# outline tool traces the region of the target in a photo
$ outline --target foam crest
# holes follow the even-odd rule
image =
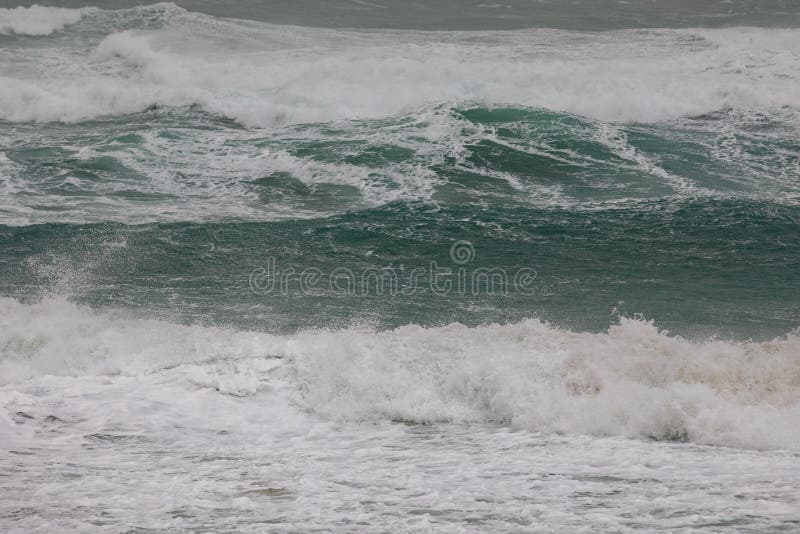
[[[80,121],[107,115],[123,115],[157,106],[201,105],[207,111],[222,114],[249,126],[268,127],[276,124],[322,122],[356,118],[376,118],[405,113],[433,103],[463,102],[548,108],[608,121],[649,122],[701,114],[727,108],[779,110],[785,106],[800,106],[796,86],[800,70],[796,59],[800,44],[796,31],[769,29],[621,31],[590,35],[549,30],[532,30],[492,33],[359,32],[284,27],[252,22],[225,21],[176,9],[161,14],[160,27],[141,26],[108,35],[91,50],[79,47],[44,52],[32,50],[30,65],[3,79],[0,91],[0,117],[13,121]],[[44,69],[37,66],[41,61],[52,67]],[[107,17],[125,12],[106,12]]]
[[[470,328],[458,325],[431,329],[409,326],[385,334],[342,332],[298,340],[291,353],[298,382],[303,388],[307,405],[326,416],[362,419],[387,418],[422,423],[440,421],[495,421],[530,430],[686,440],[711,444],[753,447],[795,447],[800,420],[800,338],[793,336],[767,343],[693,342],[658,331],[650,322],[624,320],[604,334],[576,333],[557,329],[533,320],[513,325]]]
[[[41,36],[49,35],[55,32],[63,30],[65,26],[77,23],[81,20],[85,9],[72,9],[35,5],[28,7],[21,6],[11,9],[0,9],[0,35],[18,35]]]
[[[0,384],[15,383],[43,375],[68,376],[118,374],[134,375],[151,372],[188,362],[203,362],[211,360],[267,356],[266,350],[277,345],[273,337],[265,334],[232,331],[221,328],[177,325],[155,320],[131,318],[122,313],[98,313],[71,303],[59,296],[28,305],[9,298],[0,298]]]
[[[281,336],[128,318],[109,312],[97,313],[58,299],[27,305],[3,298],[0,302],[1,370],[5,394],[29,380],[48,374],[79,377],[83,375],[134,376],[144,373],[172,373],[175,366],[189,363],[184,379],[195,385],[238,396],[257,395],[279,381],[289,403],[329,420],[481,423],[490,422],[534,431],[621,436],[687,441],[747,448],[797,448],[800,431],[800,338],[795,334],[768,342],[692,341],[661,332],[650,322],[626,319],[602,334],[570,332],[535,321],[470,328],[457,324],[436,328],[409,326],[382,332],[359,328]],[[281,365],[262,363],[274,357],[282,357]]]

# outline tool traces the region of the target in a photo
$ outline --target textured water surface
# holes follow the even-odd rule
[[[0,8],[0,403],[0,531],[437,531],[680,530],[786,532],[798,529],[798,440],[800,436],[800,53],[797,5],[783,1],[683,2],[398,3],[376,2],[186,2],[133,6],[108,3]]]

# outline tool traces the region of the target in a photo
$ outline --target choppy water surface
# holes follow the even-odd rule
[[[731,3],[517,4],[398,5],[388,2],[279,4],[186,2],[131,7],[112,3],[0,8],[0,481],[0,524],[5,531],[99,530],[276,531],[339,530],[508,531],[689,529],[787,531],[797,528],[800,358],[800,37],[793,3],[736,1]]]

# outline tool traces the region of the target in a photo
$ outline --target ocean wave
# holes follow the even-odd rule
[[[45,137],[37,125],[21,126],[9,131],[0,158],[0,168],[9,178],[0,192],[0,223],[16,226],[48,222],[86,223],[112,221],[126,224],[175,221],[267,221],[320,218],[400,202],[438,202],[581,210],[635,207],[660,199],[708,198],[750,200],[797,206],[800,188],[795,177],[800,148],[792,118],[731,112],[655,125],[621,125],[540,109],[445,105],[425,106],[410,113],[382,119],[339,121],[334,124],[295,125],[267,130],[251,130],[197,108],[152,110],[144,113],[82,125],[49,125]]]
[[[27,57],[28,68],[19,68],[3,77],[0,92],[0,118],[11,121],[84,121],[107,115],[125,115],[156,106],[198,105],[249,126],[270,127],[275,125],[391,116],[437,102],[473,102],[548,108],[616,122],[649,122],[712,112],[726,108],[773,110],[800,105],[796,89],[800,43],[796,31],[755,29],[622,31],[593,34],[540,30],[501,32],[364,32],[325,30],[218,19],[161,4],[149,7],[152,16],[143,16],[140,9],[98,14],[96,24],[104,31],[88,50],[82,39],[77,46],[49,50],[21,49],[16,52]]]
[[[79,22],[87,9],[72,9],[35,5],[28,7],[21,6],[11,9],[0,9],[0,35],[45,36],[64,29],[64,27]]]
[[[668,335],[649,322],[626,318],[602,334],[570,332],[533,320],[512,324],[470,328],[457,324],[431,329],[411,325],[384,332],[361,327],[335,331],[313,331],[284,336],[136,319],[111,312],[96,312],[55,298],[27,305],[8,298],[0,300],[0,377],[4,411],[12,414],[23,402],[35,412],[37,401],[25,391],[67,387],[70,380],[96,374],[107,377],[93,395],[113,394],[116,381],[128,377],[162,375],[164,381],[177,381],[258,402],[266,410],[305,411],[325,420],[490,423],[543,432],[625,436],[750,448],[796,448],[800,434],[800,338],[795,334],[767,342],[694,341]],[[9,415],[4,424],[14,426]]]

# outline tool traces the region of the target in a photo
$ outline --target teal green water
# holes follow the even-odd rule
[[[129,306],[166,317],[279,331],[362,323],[391,327],[409,323],[436,325],[456,321],[472,324],[509,321],[535,316],[575,329],[604,330],[622,314],[658,319],[658,325],[680,333],[771,336],[793,329],[800,309],[797,287],[800,263],[794,252],[800,244],[795,228],[800,211],[763,202],[719,201],[656,202],[635,208],[576,213],[568,210],[497,207],[477,211],[457,205],[441,206],[401,203],[320,220],[266,223],[123,225],[44,225],[3,229],[0,237],[4,253],[3,292],[23,298],[56,288],[94,305]],[[533,295],[458,294],[436,295],[425,276],[411,295],[389,297],[360,282],[360,273],[369,268],[424,269],[434,260],[442,267],[455,267],[448,255],[452,237],[471,241],[477,254],[468,268],[499,267],[512,271],[531,266],[538,274]],[[267,266],[267,255],[274,257],[278,268],[319,268],[324,274],[346,265],[358,275],[357,295],[307,295],[293,279],[286,294],[253,295],[247,281],[252,269]],[[412,282],[399,276],[400,283],[406,287]],[[330,287],[325,279],[317,287]]]
[[[331,3],[329,21],[306,16],[302,26],[279,26],[303,11],[272,1],[273,12],[244,1],[221,17],[217,3],[197,2],[129,7],[107,2],[93,8],[4,10],[0,24],[0,292],[28,302],[55,293],[81,303],[189,323],[222,324],[278,332],[368,324],[384,329],[406,324],[439,325],[457,321],[472,325],[537,317],[569,329],[603,331],[624,316],[641,316],[682,335],[768,338],[788,333],[800,325],[800,99],[800,38],[792,27],[796,9],[781,2],[753,1],[721,6],[713,3],[594,5],[585,18],[559,3],[439,6],[415,4],[401,17],[399,3]],[[348,270],[352,288],[332,292],[338,269]],[[411,31],[380,30],[382,16]],[[252,285],[283,283],[280,291],[253,290]],[[341,16],[361,30],[324,29],[343,26]],[[397,295],[381,291],[387,275]],[[530,287],[516,287],[517,275]],[[459,31],[419,31],[432,27]]]
[[[275,135],[255,137],[234,123],[199,112],[178,113],[155,111],[124,119],[73,126],[36,127],[35,142],[18,143],[4,152],[36,190],[19,194],[51,203],[38,209],[68,219],[86,211],[113,213],[118,222],[54,223],[3,227],[0,236],[3,270],[2,293],[25,300],[60,291],[95,306],[130,308],[148,316],[282,332],[367,323],[384,329],[406,324],[440,325],[456,321],[471,325],[537,317],[571,329],[603,331],[621,316],[642,316],[677,334],[742,338],[778,336],[795,328],[800,314],[800,206],[788,202],[797,185],[788,177],[796,166],[800,142],[784,133],[791,125],[758,117],[741,122],[736,133],[719,132],[737,118],[728,113],[667,124],[616,127],[567,114],[521,109],[456,108],[442,111],[460,129],[449,134],[465,141],[459,153],[447,153],[454,137],[433,143],[414,137],[425,125],[418,115],[375,121],[287,127]],[[231,216],[212,221],[138,223],[133,214],[179,206],[192,218],[192,204],[181,191],[146,190],[150,180],[133,164],[164,157],[144,141],[148,136],[187,149],[210,133],[224,137],[227,150],[256,147],[282,151],[299,161],[346,169],[373,187],[342,179],[309,183],[303,167],[224,182],[227,187],[244,188],[246,205],[271,221]],[[296,270],[284,287],[254,292],[249,281],[254,269],[271,267],[276,271]],[[507,286],[490,288],[484,278],[473,292],[470,278],[480,268],[498,268],[508,273]],[[459,267],[467,274],[467,285],[444,292],[431,285],[433,261],[455,285]],[[413,167],[426,179],[425,187],[411,195],[410,185],[389,171]],[[337,290],[329,277],[343,267],[355,276],[352,291]],[[455,263],[450,253],[453,242],[468,241],[474,253],[466,264]],[[396,274],[397,295],[382,280],[363,278],[370,269],[390,269]],[[535,272],[528,291],[513,287],[513,275],[524,267]],[[310,289],[301,287],[299,272],[317,268],[320,277]],[[80,159],[70,145],[96,146],[96,157]],[[128,211],[113,211],[122,202]],[[411,279],[414,268],[425,272]]]

